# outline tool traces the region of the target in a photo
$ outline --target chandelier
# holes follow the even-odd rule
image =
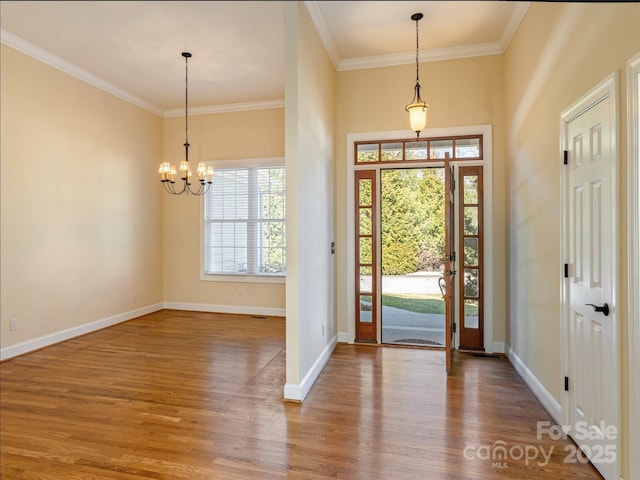
[[[405,109],[409,114],[411,129],[416,132],[418,138],[421,131],[426,127],[429,105],[421,99],[420,95],[419,70],[419,36],[418,23],[423,17],[423,13],[416,13],[411,16],[411,20],[416,21],[416,83],[414,89],[414,97],[410,104],[406,105]]]
[[[204,195],[209,189],[213,180],[214,170],[213,166],[200,162],[197,168],[198,182],[195,187],[192,187],[192,174],[188,161],[189,148],[188,133],[188,60],[192,55],[188,52],[183,52],[182,55],[185,59],[185,141],[184,145],[185,149],[185,159],[180,163],[179,170],[180,179],[183,183],[176,188],[176,182],[175,178],[177,174],[176,167],[168,162],[161,163],[159,170],[162,185],[168,193],[176,195]]]

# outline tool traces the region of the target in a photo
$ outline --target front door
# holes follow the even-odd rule
[[[563,115],[563,136],[566,153],[565,180],[566,205],[565,218],[567,264],[566,271],[565,326],[566,338],[563,346],[568,352],[568,375],[565,379],[566,401],[568,405],[568,433],[607,480],[617,479],[618,437],[619,433],[617,363],[618,351],[616,333],[617,307],[615,299],[615,279],[617,267],[615,230],[616,226],[615,178],[616,164],[614,99],[606,92],[581,103]]]
[[[455,294],[455,265],[456,255],[454,250],[455,240],[455,196],[454,179],[453,168],[450,164],[448,153],[445,157],[445,196],[444,200],[445,206],[445,263],[444,268],[445,290],[444,294],[445,308],[445,337],[446,357],[445,362],[447,375],[451,373],[452,367],[454,344],[454,316]]]

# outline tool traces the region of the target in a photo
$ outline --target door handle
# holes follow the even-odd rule
[[[604,314],[604,316],[608,316],[610,311],[609,307],[607,303],[604,303],[603,306],[599,306],[592,304],[587,304],[585,305],[593,307],[594,311],[596,312],[600,312]]]

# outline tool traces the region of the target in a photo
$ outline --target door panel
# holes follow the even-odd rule
[[[570,434],[606,479],[616,479],[617,434],[612,436],[610,428],[617,428],[617,391],[615,358],[617,353],[615,334],[615,311],[613,307],[614,245],[613,235],[615,212],[612,169],[611,165],[615,160],[612,145],[613,138],[609,115],[611,98],[607,97],[567,123],[568,167],[568,252],[572,275],[569,281],[568,301],[569,305],[568,345],[569,353],[569,390],[568,394]],[[606,303],[611,310],[608,315],[594,309]]]

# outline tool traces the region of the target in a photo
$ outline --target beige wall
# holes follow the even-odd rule
[[[620,265],[618,317],[620,321],[620,346],[621,378],[627,378],[627,349],[626,212],[624,208],[626,200],[626,99],[625,64],[640,48],[640,4],[533,3],[505,55],[505,74],[508,135],[508,238],[509,265],[508,280],[510,301],[508,343],[513,352],[521,359],[559,404],[561,399],[560,342],[560,303],[561,281],[560,204],[559,125],[560,113],[615,70],[619,75],[619,143],[620,163],[619,200],[622,207],[618,218],[621,260]],[[623,431],[622,473],[626,474],[628,467],[626,444],[626,386],[623,381],[621,427]]]
[[[242,312],[283,313],[285,306],[285,283],[278,284],[208,281],[200,279],[201,265],[201,198],[189,196],[177,196],[162,193],[163,226],[164,300],[170,304],[181,304],[185,308]],[[189,160],[194,171],[199,161],[236,160],[277,157],[284,157],[284,108],[203,115],[189,115]],[[183,116],[164,119],[163,159],[175,165],[184,159],[185,122]]]
[[[287,215],[287,384],[285,388],[285,398],[302,401],[331,351],[330,347],[336,340],[335,315],[335,256],[330,254],[330,243],[335,240],[334,227],[335,70],[327,55],[305,7],[302,2],[285,2],[285,26],[286,68],[285,77]]]
[[[1,344],[3,348],[160,303],[162,299],[161,199],[155,175],[162,145],[162,119],[3,45],[1,49],[1,260]],[[10,318],[18,319],[18,330],[9,331]]]
[[[3,45],[1,53],[1,265],[1,348],[107,318],[165,302],[287,309],[287,382],[299,386],[337,331],[346,333],[346,224],[349,211],[346,195],[346,134],[407,129],[407,115],[403,108],[412,96],[414,65],[335,73],[302,4],[288,1],[287,52],[287,149],[289,278],[286,286],[200,281],[200,199],[163,194],[156,179],[159,160],[177,162],[183,158],[184,118],[159,118]],[[494,342],[504,341],[559,403],[560,399],[560,217],[559,116],[561,111],[613,71],[619,71],[621,179],[626,171],[626,107],[625,62],[640,50],[640,4],[629,4],[533,3],[505,54],[421,64],[423,94],[431,106],[430,128],[493,124]],[[190,116],[191,161],[284,156],[285,144],[284,109]],[[626,268],[620,268],[621,378],[627,378]],[[619,219],[621,266],[626,265],[626,216],[623,208]],[[627,422],[626,389],[623,385],[622,426],[624,439]],[[623,440],[623,475],[628,472],[628,451]],[[626,202],[626,182],[620,181],[620,205]],[[9,332],[9,318],[18,318],[19,329]],[[330,241],[337,240],[337,255],[328,254]]]
[[[504,342],[506,301],[505,293],[505,238],[505,144],[503,58],[499,55],[420,64],[420,75],[423,97],[430,105],[429,128],[493,124],[493,181],[494,295],[493,342]],[[338,331],[347,333],[347,266],[346,245],[351,241],[347,236],[347,217],[351,212],[347,196],[346,135],[352,133],[408,130],[408,115],[403,108],[412,98],[415,79],[415,65],[338,72],[337,87],[336,185],[337,189],[337,307]]]

